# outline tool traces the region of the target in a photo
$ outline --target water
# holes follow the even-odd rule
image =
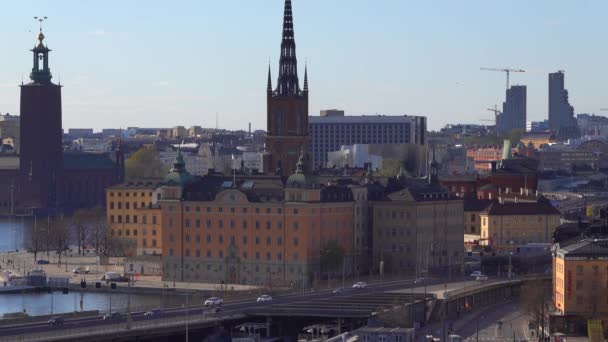
[[[22,222],[21,217],[15,217],[13,216],[10,221],[10,225],[8,217],[0,217],[0,252],[8,251],[21,250],[23,247],[23,241],[27,239],[28,233],[33,222],[31,218],[27,216]]]
[[[110,311],[110,304],[112,312],[117,310],[122,312],[126,311],[128,299],[128,295],[123,293],[86,293],[78,291],[70,291],[69,294],[62,294],[59,290],[50,294],[46,292],[42,293],[8,294],[0,294],[0,315],[8,313],[23,312],[23,310],[30,315],[43,315],[72,312],[77,311],[98,310],[102,312],[106,312]],[[139,312],[162,307],[162,295],[138,295],[132,294],[130,299],[131,303],[131,310],[135,312]],[[165,297],[165,308],[177,307],[185,304],[185,297],[176,295],[167,294]],[[196,304],[196,301],[190,298],[191,304]]]

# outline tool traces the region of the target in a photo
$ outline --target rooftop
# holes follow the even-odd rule
[[[560,215],[559,211],[549,203],[543,201],[541,202],[510,203],[499,203],[495,202],[485,211],[490,215],[495,215],[499,216],[506,215]]]
[[[608,239],[586,239],[576,243],[571,244],[558,250],[558,254],[563,257],[596,257],[603,256],[608,257]]]
[[[361,115],[357,116],[309,116],[309,124],[334,123],[338,123],[342,124],[347,123],[367,123],[371,124],[394,123],[409,123],[418,117],[414,116],[402,115]]]

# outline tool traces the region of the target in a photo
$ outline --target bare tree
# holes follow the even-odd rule
[[[80,209],[75,212],[70,221],[70,228],[71,232],[77,241],[78,253],[84,255],[85,247],[89,239],[93,224],[92,219],[92,211],[84,209]]]
[[[27,241],[25,242],[26,246],[23,246],[29,250],[29,251],[34,253],[34,261],[37,261],[38,254],[41,250],[43,243],[44,229],[39,228],[37,222],[32,226],[30,227]]]
[[[523,308],[530,318],[530,320],[536,322],[537,329],[545,325],[544,318],[545,315],[552,306],[552,299],[551,294],[552,292],[551,283],[539,279],[537,280],[530,280],[523,285],[520,291],[520,299]]]
[[[88,214],[89,224],[89,237],[95,249],[97,255],[104,254],[102,255],[107,255],[108,236],[108,225],[106,216],[105,211],[102,207],[97,207],[90,210]]]
[[[61,265],[61,253],[67,253],[69,239],[68,222],[63,216],[59,216],[51,219],[49,227],[49,240],[54,251],[55,250],[58,256],[58,265]]]

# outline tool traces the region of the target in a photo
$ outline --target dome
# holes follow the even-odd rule
[[[303,170],[304,170],[304,151],[302,147],[300,156],[297,165],[296,163],[296,168],[295,173],[290,176],[287,180],[286,185],[287,188],[311,188],[315,187],[317,183],[316,181],[316,177],[309,175],[305,174]]]
[[[165,183],[176,184],[182,186],[186,185],[190,183],[194,180],[194,177],[186,170],[185,166],[185,162],[181,153],[181,149],[178,149],[178,153],[174,162],[173,167],[164,179]]]

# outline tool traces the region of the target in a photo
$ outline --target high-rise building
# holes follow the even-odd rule
[[[415,144],[424,145],[426,132],[426,117],[405,115],[401,116],[370,115],[356,116],[344,116],[344,112],[333,110],[331,115],[311,116],[309,118],[309,130],[311,134],[311,142],[310,151],[313,157],[314,168],[325,167],[329,159],[328,153],[339,150],[345,145],[364,144]]]
[[[297,68],[296,47],[294,35],[292,9],[291,0],[286,0],[285,3],[278,84],[273,91],[272,85],[270,67],[268,71],[267,94],[267,130],[265,141],[267,153],[264,164],[264,170],[280,174],[288,174],[295,169],[301,150],[308,151],[308,88],[307,73],[305,69],[303,89],[299,85]]]
[[[515,85],[506,90],[506,100],[503,104],[503,111],[497,116],[496,120],[497,134],[504,134],[515,129],[526,131],[527,102],[527,90],[526,86],[520,85]]]
[[[557,72],[549,74],[549,127],[551,131],[558,132],[558,137],[563,139],[574,138],[578,135],[577,123],[574,114],[574,108],[569,104],[568,93],[564,86],[564,71],[561,70]]]

